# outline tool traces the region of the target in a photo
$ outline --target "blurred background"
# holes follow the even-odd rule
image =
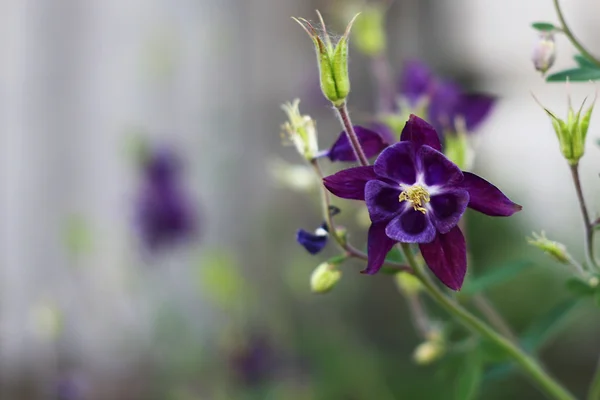
[[[0,107],[1,133],[0,399],[182,399],[451,399],[456,376],[445,374],[439,364],[420,366],[413,361],[413,351],[422,340],[412,325],[407,306],[389,275],[362,276],[360,262],[344,263],[342,279],[329,295],[310,294],[309,275],[327,257],[310,255],[294,241],[297,228],[314,229],[322,222],[317,193],[273,178],[283,163],[303,163],[292,147],[281,146],[280,126],[286,119],[279,105],[300,97],[301,111],[317,120],[321,147],[328,147],[342,129],[320,93],[313,46],[291,15],[316,20],[315,9],[321,9],[331,31],[344,32],[350,2],[281,0],[150,0],[58,1],[5,0],[0,3]],[[500,98],[492,115],[478,131],[474,171],[492,181],[525,209],[508,220],[468,214],[468,242],[472,255],[469,276],[478,276],[512,262],[528,259],[532,264],[516,278],[485,293],[518,334],[570,295],[563,287],[569,271],[525,243],[533,229],[567,245],[574,256],[583,259],[581,218],[569,174],[547,117],[530,95],[561,115],[566,112],[568,91],[577,105],[596,90],[593,84],[547,84],[533,68],[530,55],[536,38],[530,22],[556,19],[550,0],[507,0],[503,2],[395,0],[386,13],[389,59],[395,77],[406,59],[422,59],[440,75],[471,89],[495,94]],[[585,393],[600,351],[600,317],[592,304],[582,303],[539,351],[546,367],[580,397]],[[349,108],[356,123],[367,122],[374,112],[374,87],[369,60],[351,47]],[[592,0],[564,1],[566,17],[593,53],[600,53],[597,4]],[[483,399],[542,399],[542,395],[518,373],[511,371],[485,380],[479,396]],[[587,153],[581,164],[584,189],[594,216],[598,211],[600,158],[594,143],[600,136],[600,122],[593,116]],[[336,205],[347,209],[338,220],[350,229],[357,244],[364,243],[364,232],[351,203],[340,201]],[[574,50],[559,36],[557,69],[569,66]],[[157,221],[147,222],[155,192],[169,194]],[[445,314],[426,303],[434,317],[446,318]],[[326,255],[337,254],[331,244]]]

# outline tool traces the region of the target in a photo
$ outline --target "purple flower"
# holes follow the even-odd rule
[[[433,126],[412,114],[402,132],[400,142],[386,148],[375,161],[374,165],[350,168],[324,178],[324,183],[328,190],[337,196],[348,199],[365,200],[372,223],[368,235],[368,263],[364,273],[375,274],[381,267],[387,254],[397,242],[418,243],[422,254],[430,269],[445,285],[454,290],[461,289],[466,271],[466,241],[457,225],[467,206],[490,216],[509,216],[522,209],[492,184],[472,173],[462,171],[442,154],[438,135]]]
[[[263,383],[271,378],[276,374],[279,361],[274,349],[265,335],[253,334],[244,345],[240,347],[229,356],[229,363],[232,371],[241,384],[249,386],[258,385]]]
[[[196,219],[191,200],[179,181],[181,172],[180,160],[170,148],[151,149],[142,160],[142,181],[138,192],[136,217],[141,238],[145,245],[151,250],[156,250],[188,238],[196,231]]]
[[[379,154],[382,150],[395,141],[393,136],[389,129],[382,129],[383,125],[379,125],[377,131],[372,130],[359,126],[354,126],[355,132],[367,158],[373,157]],[[346,132],[342,131],[330,149],[326,154],[332,162],[340,161],[349,162],[355,162],[356,158],[348,138]]]
[[[410,107],[418,107],[424,100],[427,105],[426,119],[431,123],[438,132],[456,131],[455,123],[457,117],[463,118],[468,133],[475,130],[485,119],[490,113],[495,102],[495,98],[486,94],[466,93],[457,85],[434,76],[432,72],[426,65],[419,61],[413,60],[406,63],[400,81],[400,92],[406,99]]]
[[[303,229],[298,229],[296,236],[296,241],[306,249],[309,253],[314,255],[319,253],[326,245],[328,241],[329,235],[328,227],[326,222],[324,222],[312,233]],[[329,206],[329,212],[331,216],[335,216],[341,212],[341,210],[334,206]]]

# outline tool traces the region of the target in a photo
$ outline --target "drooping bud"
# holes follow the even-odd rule
[[[532,59],[535,69],[544,75],[548,69],[550,69],[554,63],[556,56],[556,51],[555,40],[553,31],[539,31],[539,36],[533,50]]]
[[[573,109],[569,97],[569,105],[567,119],[566,121],[559,118],[552,112],[543,106],[534,96],[534,98],[540,105],[551,119],[553,127],[559,141],[561,152],[570,165],[577,165],[585,150],[585,142],[592,112],[595,104],[596,97],[591,106],[582,114],[586,99],[585,99],[576,113]]]
[[[336,263],[334,260],[330,260],[319,265],[313,272],[310,279],[311,292],[320,294],[329,292],[337,283],[341,278],[341,272],[337,268],[340,262]]]
[[[569,264],[571,258],[566,248],[563,244],[550,240],[545,236],[545,232],[543,230],[540,235],[534,232],[532,234],[532,238],[527,238],[528,243],[538,248],[543,251],[549,255],[557,261],[563,264]]]
[[[418,278],[411,273],[405,272],[400,272],[395,274],[396,282],[398,289],[407,296],[414,296],[418,294],[423,288],[422,284]]]
[[[288,116],[288,121],[282,125],[282,128],[296,148],[300,155],[309,161],[314,159],[318,151],[317,134],[315,121],[309,115],[301,115],[299,109],[299,99],[295,99],[292,103],[286,103],[281,106]]]
[[[374,3],[366,5],[362,12],[361,18],[356,21],[353,32],[354,44],[360,52],[368,56],[377,56],[385,51],[387,43],[384,25],[385,21],[385,9],[383,5]]]
[[[315,47],[320,74],[320,83],[322,91],[325,97],[332,102],[334,106],[338,107],[343,104],[350,90],[350,82],[348,74],[348,41],[351,28],[358,14],[349,23],[344,34],[334,46],[328,33],[321,14],[317,11],[322,27],[323,37],[319,36],[317,29],[307,20],[303,18],[292,18],[301,25],[313,41]]]
[[[435,329],[427,335],[427,340],[416,347],[413,356],[414,361],[419,365],[428,365],[440,359],[446,353],[446,348],[443,336],[441,332]]]

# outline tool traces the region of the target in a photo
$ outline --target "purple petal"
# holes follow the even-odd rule
[[[417,159],[424,174],[425,183],[429,186],[438,186],[455,185],[463,180],[463,174],[459,168],[442,153],[428,146],[422,146],[417,153]]]
[[[366,184],[365,191],[365,199],[371,221],[374,222],[389,221],[395,217],[404,207],[399,200],[401,189],[397,186],[392,186],[381,181],[377,180],[371,180]]]
[[[419,245],[422,256],[433,273],[448,287],[453,290],[459,290],[462,286],[467,267],[466,250],[466,245],[464,237],[460,230],[457,226],[445,234],[438,233],[433,241],[429,243],[422,243]]]
[[[386,222],[382,222],[378,223],[375,223],[370,226],[368,234],[368,258],[367,267],[360,273],[363,273],[371,275],[377,273],[383,264],[386,256],[396,242],[388,237],[385,232]]]
[[[400,141],[409,141],[415,144],[417,148],[423,145],[427,145],[441,152],[441,144],[437,133],[431,125],[422,119],[413,114],[411,114],[403,129]]]
[[[427,94],[428,90],[434,79],[432,72],[424,63],[416,60],[412,60],[405,63],[400,80],[400,93],[413,105],[423,96]]]
[[[392,144],[398,141],[396,134],[390,126],[385,123],[379,122],[374,122],[370,124],[372,129],[380,134],[384,142],[388,144]]]
[[[407,206],[404,212],[390,221],[386,228],[386,235],[397,241],[407,243],[424,243],[432,241],[434,239],[436,232],[434,225],[432,223],[428,213],[424,213],[414,210],[412,206]]]
[[[432,221],[438,232],[445,234],[457,225],[467,206],[469,201],[469,193],[465,190],[457,189],[455,190],[449,191],[432,196],[429,205],[433,212]]]
[[[370,158],[378,154],[392,142],[385,141],[382,135],[377,132],[360,126],[354,126],[354,129],[357,135],[359,141],[367,158]],[[332,162],[339,161],[352,162],[357,161],[352,147],[345,131],[342,131],[328,153],[328,157]]]
[[[369,180],[378,179],[377,175],[375,174],[373,166],[361,166],[342,170],[333,175],[324,178],[323,182],[325,186],[330,192],[339,197],[347,199],[364,200],[365,196],[365,185]]]
[[[311,254],[317,254],[324,248],[327,243],[328,239],[328,235],[326,234],[311,233],[303,229],[298,229],[296,236],[296,241],[301,245]]]
[[[410,142],[400,142],[386,148],[378,157],[374,164],[374,170],[377,175],[390,179],[395,182],[399,183],[412,184],[416,183],[415,152],[415,146]]]
[[[461,186],[469,192],[470,198],[468,207],[490,216],[509,216],[521,210],[523,207],[513,202],[496,187],[484,179],[472,173],[464,172],[464,179]]]
[[[457,114],[463,117],[466,125],[467,131],[475,130],[485,119],[490,113],[496,101],[495,97],[483,94],[464,94],[461,98],[456,110]]]
[[[436,86],[433,92],[428,109],[428,114],[429,120],[434,127],[442,134],[447,130],[453,130],[455,117],[460,103],[462,92],[459,86],[450,82],[443,82]]]

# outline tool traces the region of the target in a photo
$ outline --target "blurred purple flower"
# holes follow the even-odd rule
[[[411,115],[402,132],[401,141],[385,149],[379,156],[373,165],[350,168],[324,178],[324,184],[329,191],[342,198],[366,201],[371,223],[368,235],[368,262],[364,273],[373,274],[379,271],[387,254],[396,243],[418,243],[423,257],[432,271],[445,285],[454,290],[461,289],[466,271],[466,242],[457,224],[467,207],[491,216],[509,216],[522,209],[492,184],[474,174],[462,171],[441,152],[441,144],[437,133],[433,127],[415,115]]]
[[[172,149],[164,147],[149,149],[142,162],[141,172],[142,172],[141,182],[137,198],[137,221],[141,238],[148,249],[155,251],[189,238],[197,232],[197,218],[192,205],[192,201],[182,186],[180,180],[182,166],[179,159]]]
[[[277,367],[279,363],[275,350],[268,339],[265,335],[253,334],[246,343],[231,353],[229,357],[229,363],[231,371],[239,382],[244,385],[249,386],[259,385],[264,383],[273,377],[277,371]]]
[[[86,388],[86,384],[80,376],[73,374],[64,374],[58,381],[55,388],[57,400],[84,400],[85,396]]]
[[[418,107],[425,100],[427,107],[427,113],[423,117],[440,133],[456,130],[455,122],[457,117],[463,118],[467,132],[471,132],[477,128],[491,112],[496,100],[492,95],[473,93],[465,93],[459,86],[452,82],[445,81],[435,76],[428,66],[419,61],[413,60],[406,62],[400,80],[400,93],[407,100],[410,107]]]

